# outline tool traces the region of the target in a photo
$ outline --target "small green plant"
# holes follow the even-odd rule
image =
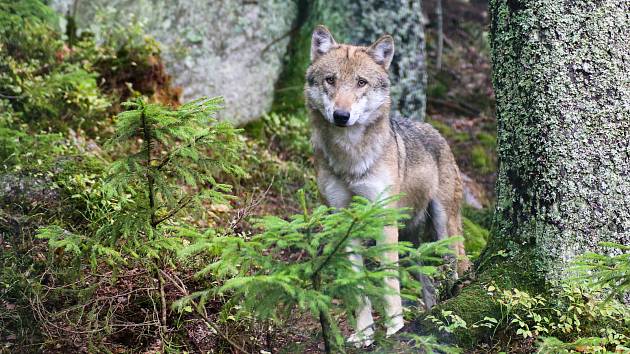
[[[216,121],[213,116],[223,101],[219,98],[210,99],[202,98],[186,104],[174,111],[157,104],[148,104],[141,100],[126,104],[131,110],[119,114],[116,126],[116,134],[109,144],[122,144],[139,145],[139,151],[113,162],[105,188],[108,194],[122,202],[121,213],[132,217],[122,218],[110,225],[105,225],[101,233],[119,235],[142,249],[141,240],[135,240],[140,229],[150,238],[153,231],[185,210],[198,213],[203,213],[205,203],[227,203],[226,197],[232,186],[217,182],[213,176],[222,173],[239,176],[244,173],[236,163],[241,143],[237,131],[229,123]],[[149,247],[144,255],[155,256]]]
[[[490,155],[483,146],[476,145],[472,148],[471,153],[471,161],[474,168],[483,174],[492,172],[494,169],[493,162]]]
[[[212,273],[227,278],[222,286],[199,291],[181,300],[178,304],[181,309],[192,301],[197,301],[197,307],[202,308],[207,299],[223,294],[230,294],[233,303],[224,311],[230,311],[236,303],[242,314],[254,314],[257,318],[281,323],[298,309],[307,313],[319,322],[327,352],[344,351],[343,338],[334,318],[335,314],[344,313],[353,321],[353,312],[358,308],[362,295],[372,298],[377,307],[382,307],[382,297],[389,293],[384,284],[384,278],[400,275],[409,292],[405,295],[414,299],[419,290],[419,284],[410,276],[410,272],[434,273],[437,268],[418,265],[420,260],[438,260],[449,251],[449,240],[424,245],[417,249],[406,243],[386,244],[381,242],[383,226],[396,224],[403,216],[399,210],[386,207],[392,202],[392,198],[374,202],[357,197],[347,209],[334,210],[324,206],[320,206],[309,212],[302,192],[301,197],[303,213],[293,216],[288,220],[270,216],[260,219],[256,225],[264,231],[248,240],[238,237],[223,237],[205,238],[199,235],[200,242],[192,245],[189,252],[207,250],[218,258],[200,274]],[[395,250],[407,258],[400,267],[381,261],[382,253]],[[366,263],[374,266],[356,269],[348,257],[349,253],[361,255]],[[375,242],[376,246],[366,247],[365,243]]]
[[[105,29],[94,26],[98,39],[91,33],[84,30],[80,36],[72,31],[63,36],[59,29],[60,17],[39,0],[0,0],[0,101],[11,107],[16,117],[22,122],[28,124],[28,130],[38,133],[43,130],[64,133],[70,128],[78,132],[82,131],[91,137],[109,137],[111,117],[120,111],[120,103],[139,93],[166,102],[177,102],[178,91],[170,87],[170,78],[164,71],[159,59],[160,51],[157,42],[144,34],[138,25]],[[68,18],[69,23],[73,23],[74,19]]]
[[[447,333],[454,333],[457,329],[461,329],[468,330],[481,327],[494,328],[499,322],[494,318],[485,316],[483,320],[474,323],[470,325],[463,319],[452,311],[445,310],[441,310],[440,315],[441,317],[439,318],[433,315],[426,316],[429,320],[438,326],[438,329]]]
[[[45,168],[57,157],[61,156],[74,152],[74,147],[67,143],[63,136],[58,133],[48,133],[44,132],[33,134],[29,134],[25,129],[21,129],[20,125],[14,123],[14,116],[10,113],[6,112],[4,115],[0,113],[0,171],[7,172],[14,172],[27,171],[36,168]]]
[[[67,59],[79,55],[66,50],[59,34],[50,22],[32,15],[20,16],[26,9],[43,7],[39,1],[28,0],[8,4],[3,0],[0,4],[0,66],[0,99],[5,99],[21,121],[29,124],[29,128],[36,131],[46,129],[61,133],[68,127],[76,129],[83,126],[93,128],[107,118],[106,112],[111,103],[109,97],[102,93],[97,83],[97,74],[88,68],[83,66],[81,62]],[[44,16],[40,11],[33,11],[36,15]],[[53,17],[54,12],[48,9]]]
[[[283,198],[281,209],[277,209],[276,214],[289,214],[299,207],[299,201],[293,197],[299,188],[303,188],[309,201],[317,199],[318,192],[311,160],[312,152],[310,141],[309,119],[303,110],[292,113],[271,113],[244,127],[244,136],[246,145],[241,160],[241,165],[248,173],[247,177],[238,184],[236,192],[251,192],[262,187]]]
[[[477,140],[485,147],[488,149],[496,150],[496,144],[497,144],[496,140],[496,136],[493,135],[485,132],[478,132],[476,136]]]
[[[492,341],[497,331],[507,334],[513,333],[524,339],[531,338],[541,338],[541,353],[567,353],[573,350],[591,353],[600,353],[609,350],[624,351],[630,340],[629,324],[630,310],[624,305],[615,301],[602,301],[602,292],[570,281],[566,281],[552,288],[551,294],[533,294],[517,289],[499,289],[493,284],[487,285],[486,290],[495,300],[501,311],[497,318],[489,317],[469,325],[457,314],[450,311],[443,311],[438,319],[435,315],[427,317],[442,331],[449,333],[457,331],[470,331],[482,327],[489,328]]]
[[[427,318],[437,325],[439,330],[449,333],[453,333],[456,329],[461,328],[467,328],[467,322],[459,316],[453,313],[452,311],[442,310],[441,313],[442,319],[439,319],[432,315],[427,316]]]
[[[279,150],[288,152],[305,161],[312,155],[312,150],[310,141],[309,124],[309,118],[304,114],[283,114],[271,113],[263,117],[264,131],[267,140],[278,145]]]
[[[619,255],[614,256],[590,252],[578,257],[574,263],[573,270],[578,272],[578,279],[585,281],[590,287],[603,290],[608,293],[607,300],[617,296],[622,296],[627,295],[630,290],[630,246],[607,242],[602,242],[599,246],[609,249]]]
[[[613,351],[608,351],[607,346],[612,342],[606,338],[592,337],[580,338],[572,342],[567,343],[555,337],[544,337],[538,346],[538,353],[543,354],[558,354],[581,353],[605,354],[612,353],[626,353],[630,352],[630,347],[628,347],[627,337],[624,345],[621,344],[618,339],[612,341],[618,343]],[[619,337],[616,333],[613,337]]]
[[[150,104],[141,99],[124,104],[130,109],[118,115],[115,135],[109,144],[126,146],[133,152],[113,162],[105,179],[100,181],[97,176],[80,176],[70,181],[85,191],[75,197],[88,200],[86,215],[96,227],[91,227],[93,234],[83,234],[66,230],[59,226],[49,226],[40,230],[38,237],[47,240],[52,249],[61,250],[70,255],[89,258],[94,269],[104,260],[114,269],[130,262],[139,262],[154,273],[159,285],[159,294],[161,301],[160,327],[165,331],[167,305],[164,292],[163,268],[172,263],[171,256],[181,249],[184,240],[171,230],[173,224],[185,224],[184,215],[203,217],[204,206],[228,203],[231,186],[217,182],[213,176],[220,173],[238,176],[244,172],[236,164],[240,143],[237,130],[227,123],[215,121],[214,115],[223,100],[219,98],[203,98],[184,105],[175,110],[156,104]],[[93,200],[104,202],[96,205],[88,203]]]
[[[53,53],[62,47],[56,27],[58,23],[59,18],[55,11],[38,0],[23,0],[19,1],[5,0],[0,0],[0,40],[3,44],[4,48],[11,56],[21,59],[31,59],[39,61],[44,65],[48,64],[54,61]]]
[[[373,351],[375,353],[387,354],[394,353],[414,353],[437,354],[458,354],[462,352],[462,350],[456,347],[446,344],[441,343],[435,336],[423,336],[411,333],[402,333],[398,335],[399,338],[390,343],[386,341],[378,348]]]
[[[599,328],[600,333],[590,333],[594,334],[602,334],[601,330],[610,331],[603,336],[608,338],[605,344],[612,345],[617,345],[628,339],[625,334],[618,332],[630,314],[627,307],[617,302],[602,302],[600,291],[569,282],[564,282],[554,288],[550,296],[534,295],[516,289],[504,290],[495,289],[492,285],[487,288],[491,292],[497,291],[498,296],[497,300],[501,306],[502,314],[501,320],[509,326],[515,326],[517,334],[524,338],[553,335],[565,338],[574,338],[579,337],[584,333],[589,334],[593,328]]]
[[[576,312],[588,319],[595,319],[607,325],[599,326],[597,332],[590,331],[587,335],[567,342],[555,337],[545,337],[539,344],[539,353],[611,353],[611,349],[616,353],[623,353],[630,352],[630,309],[615,299],[627,296],[630,284],[630,246],[607,242],[599,243],[601,247],[607,248],[618,254],[614,256],[589,252],[576,258],[570,269],[578,274],[568,282],[590,290],[587,292],[572,290],[571,296],[572,304],[569,308],[569,315]],[[575,328],[580,332],[581,324],[574,314],[572,322],[566,313],[560,317],[570,323],[560,326],[566,333]],[[587,303],[576,301],[581,299],[588,299]]]
[[[469,134],[465,132],[458,131],[449,125],[441,121],[434,119],[429,119],[426,121],[441,133],[445,138],[454,140],[456,142],[460,143],[469,141],[471,138]]]

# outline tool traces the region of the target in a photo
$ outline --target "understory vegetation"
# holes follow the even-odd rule
[[[215,118],[223,105],[222,98],[203,98],[184,103],[162,64],[159,44],[135,26],[104,31],[99,38],[89,32],[59,31],[59,16],[38,0],[0,2],[0,352],[181,352],[240,353],[362,352],[345,344],[361,294],[369,295],[377,309],[386,291],[382,281],[394,273],[401,276],[407,323],[431,322],[437,332],[426,334],[411,327],[393,338],[385,338],[383,328],[388,319],[380,316],[373,353],[412,352],[441,353],[537,350],[546,353],[574,352],[623,352],[629,349],[630,309],[622,302],[630,286],[628,246],[609,245],[619,256],[585,255],[575,263],[575,279],[556,285],[552,292],[542,295],[507,287],[499,279],[487,281],[481,289],[497,316],[472,323],[466,320],[468,313],[444,310],[425,319],[418,274],[442,277],[443,259],[450,254],[449,240],[414,246],[404,243],[390,247],[379,243],[383,226],[400,224],[407,216],[405,211],[385,207],[390,200],[372,202],[357,197],[347,209],[333,210],[320,204],[311,159],[307,114],[303,106],[274,104],[277,109],[241,130]],[[462,170],[480,181],[473,189],[492,185],[496,167],[491,98],[482,107],[470,108],[467,102],[476,98],[458,90],[451,73],[430,67],[429,120],[452,144]],[[468,257],[480,263],[492,223],[492,191],[475,195],[480,206],[464,208],[464,241]],[[461,103],[454,110],[482,111],[477,118],[465,122],[444,107],[446,97],[457,97]],[[445,66],[457,67],[462,48],[458,41],[445,53]],[[381,254],[394,248],[404,256],[399,266],[380,262]],[[439,295],[446,299],[468,284],[475,274],[468,274]],[[364,257],[367,266],[356,272],[347,256],[349,250]],[[470,55],[480,62],[486,46],[479,42]],[[473,339],[467,347],[456,339],[464,332]]]

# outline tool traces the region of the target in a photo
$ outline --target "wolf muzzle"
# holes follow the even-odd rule
[[[340,127],[346,127],[348,122],[350,118],[350,112],[342,110],[336,110],[333,112],[333,116],[334,124]]]

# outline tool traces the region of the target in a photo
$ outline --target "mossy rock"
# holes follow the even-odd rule
[[[536,251],[532,248],[525,248],[519,253],[509,251],[509,245],[493,244],[486,247],[476,262],[475,270],[467,276],[469,284],[463,287],[457,295],[440,303],[428,312],[420,316],[408,326],[409,330],[421,334],[437,334],[442,342],[457,345],[465,349],[469,349],[493,335],[495,329],[484,327],[472,328],[472,324],[482,321],[487,317],[498,319],[501,317],[501,307],[487,287],[491,284],[498,289],[511,289],[516,288],[531,294],[545,294],[548,288],[543,274],[538,270],[539,266],[531,253]],[[468,328],[458,328],[452,333],[447,333],[441,330],[427,316],[431,315],[437,318],[443,318],[442,311],[449,311],[465,320]]]
[[[61,194],[58,188],[55,187],[51,178],[42,174],[38,176],[25,173],[5,173],[0,175],[0,201],[3,205],[2,209],[7,212],[14,213],[28,213],[34,211],[40,211],[55,210],[61,207]]]
[[[445,301],[434,307],[430,313],[437,318],[442,318],[442,311],[451,311],[459,316],[469,325],[479,321],[486,317],[498,318],[500,315],[500,305],[488,293],[485,286],[481,284],[476,284],[465,287],[457,297]],[[466,348],[471,348],[491,335],[491,330],[485,327],[461,329],[457,329],[452,333],[446,333],[440,330],[437,325],[432,322],[425,315],[420,322],[424,333],[439,333],[438,337],[440,337],[444,342]]]

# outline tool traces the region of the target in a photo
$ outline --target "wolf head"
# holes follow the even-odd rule
[[[388,110],[390,104],[388,70],[394,54],[394,45],[392,36],[384,35],[368,47],[337,44],[332,35],[326,27],[320,25],[316,27],[312,35],[311,56],[311,64],[307,71],[305,93],[308,107],[313,110],[318,111],[325,120],[340,127],[368,124],[381,115],[384,109]]]

